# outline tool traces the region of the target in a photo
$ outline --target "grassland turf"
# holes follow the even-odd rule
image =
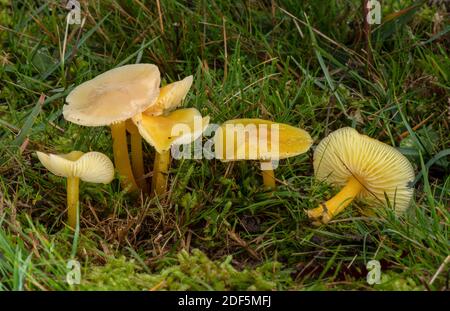
[[[67,10],[57,1],[0,1],[0,290],[119,289],[232,289],[323,290],[354,289],[437,290],[448,289],[450,177],[449,96],[450,75],[448,5],[408,1],[382,1],[383,24],[372,26],[370,36],[365,35],[361,1],[218,1],[161,1],[159,10],[156,1],[129,0],[119,1],[80,1],[83,25],[69,25],[65,41]],[[74,234],[65,227],[65,181],[48,173],[35,156],[35,150],[63,153],[74,150],[103,152],[113,157],[109,129],[82,127],[65,121],[61,115],[64,98],[73,87],[113,67],[136,62],[154,63],[159,66],[164,84],[194,74],[194,83],[184,103],[184,107],[196,107],[215,124],[232,118],[257,117],[286,123],[306,129],[317,143],[330,132],[344,126],[353,126],[363,133],[399,148],[412,162],[417,174],[414,201],[405,216],[395,218],[392,207],[372,210],[362,202],[355,202],[327,226],[314,227],[304,213],[339,190],[313,179],[312,152],[281,162],[275,173],[280,186],[272,193],[264,193],[258,164],[250,162],[223,163],[215,160],[181,160],[172,162],[168,195],[160,200],[126,194],[121,191],[118,180],[107,186],[81,183],[81,229]],[[382,284],[372,286],[366,283],[366,263],[372,259],[381,261]],[[81,262],[82,278],[80,286],[66,283],[67,263],[71,258]],[[145,144],[145,164],[151,169],[154,150]]]

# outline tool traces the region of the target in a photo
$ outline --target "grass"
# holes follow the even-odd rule
[[[155,1],[80,1],[85,25],[70,25],[65,43],[65,11],[59,1],[0,1],[0,290],[179,289],[374,290],[448,290],[450,172],[449,40],[448,5],[408,1],[383,1],[383,25],[373,25],[370,37],[364,36],[361,1],[333,1],[326,5],[318,1],[160,1],[161,18]],[[264,193],[258,163],[242,162],[226,164],[213,160],[181,160],[172,162],[169,196],[161,201],[121,193],[118,179],[108,186],[81,184],[81,230],[74,235],[62,225],[65,218],[65,181],[46,172],[35,155],[36,150],[62,153],[74,150],[103,152],[112,157],[110,134],[107,128],[81,127],[65,121],[61,114],[64,98],[73,87],[113,67],[137,61],[158,64],[164,84],[194,74],[194,83],[184,105],[197,108],[215,123],[238,117],[259,117],[299,126],[310,132],[316,144],[330,132],[344,126],[351,126],[366,134],[396,147],[409,158],[416,171],[415,198],[408,212],[402,217],[395,217],[389,208],[368,212],[364,202],[355,202],[327,226],[313,227],[304,213],[338,190],[313,178],[312,152],[281,162],[276,174],[280,185],[273,194]],[[382,284],[372,286],[366,283],[366,263],[373,259],[381,262]],[[66,281],[67,261],[76,258],[81,264],[81,285],[69,285]],[[145,145],[146,165],[150,170],[154,151]]]

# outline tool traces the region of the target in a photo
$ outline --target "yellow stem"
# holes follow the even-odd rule
[[[355,177],[351,176],[348,180],[345,186],[334,197],[322,204],[318,207],[307,212],[309,217],[322,223],[326,223],[339,213],[352,202],[353,199],[363,190],[363,186]]]
[[[170,163],[170,149],[169,151],[165,151],[161,153],[156,153],[154,163],[152,181],[151,191],[152,195],[156,194],[158,196],[164,194],[166,190],[167,184],[167,180]]]
[[[261,166],[263,179],[264,187],[267,190],[271,190],[275,189],[276,185],[276,183],[273,168],[271,161],[261,161]]]
[[[133,173],[137,182],[139,186],[144,192],[148,191],[146,182],[144,176],[144,166],[142,146],[142,138],[139,133],[130,133],[131,139],[131,160]]]
[[[134,179],[128,154],[128,149],[126,137],[126,129],[125,122],[120,122],[111,125],[111,130],[113,141],[113,149],[115,166],[121,177],[122,177],[121,182],[123,188],[129,191],[137,191],[138,189],[135,179]]]
[[[77,177],[68,177],[67,180],[67,197],[68,219],[68,223],[71,228],[75,230],[77,222],[78,217],[79,203],[79,178]]]

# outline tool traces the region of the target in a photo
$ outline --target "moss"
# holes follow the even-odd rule
[[[98,266],[91,269],[87,269],[83,272],[88,275],[83,280],[79,287],[80,290],[139,290],[145,288],[146,284],[150,284],[153,280],[150,275],[138,273],[138,268],[134,261],[129,261],[123,256],[121,257],[112,259],[104,266]]]
[[[287,271],[281,271],[281,264],[277,262],[269,262],[252,270],[237,271],[231,264],[231,255],[223,261],[211,261],[205,254],[198,250],[193,250],[191,254],[182,250],[177,257],[178,263],[155,274],[143,273],[136,263],[123,257],[116,259],[112,259],[104,266],[98,267],[85,271],[87,274],[79,287],[80,290],[202,290],[274,290],[281,286],[285,287],[291,285],[292,281]]]
[[[410,277],[390,271],[389,271],[382,274],[381,279],[381,283],[373,287],[378,290],[401,291],[422,291],[426,289],[423,286],[418,284]]]

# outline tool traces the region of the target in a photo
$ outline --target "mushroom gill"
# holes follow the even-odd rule
[[[347,127],[333,132],[321,141],[314,152],[314,169],[316,178],[342,188],[339,193],[329,200],[321,204],[316,208],[308,211],[308,216],[318,223],[326,223],[348,206],[356,198],[363,198],[372,202],[385,204],[389,202],[395,209],[397,213],[401,213],[408,207],[414,191],[410,186],[414,178],[414,171],[409,161],[401,153],[391,146],[369,137],[358,133],[355,129]]]

